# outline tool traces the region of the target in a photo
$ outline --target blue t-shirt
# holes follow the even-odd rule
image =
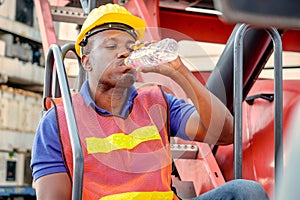
[[[64,164],[62,155],[61,146],[59,139],[59,134],[56,120],[56,116],[54,108],[51,108],[44,116],[40,121],[37,130],[32,149],[31,167],[33,171],[33,179],[36,180],[40,177],[53,173],[66,172],[67,170]],[[185,129],[186,123],[191,114],[195,111],[195,107],[193,105],[185,103],[184,99],[179,99],[170,94],[165,93],[165,96],[170,109],[170,124],[171,136],[175,136],[184,139],[188,139],[185,133]],[[86,81],[81,88],[80,93],[84,97],[85,102],[88,106],[90,105],[95,108],[96,111],[105,114],[110,114],[109,112],[98,107],[96,105],[89,92],[88,82]],[[120,116],[124,116],[130,110],[133,105],[133,100],[138,94],[137,90],[133,86],[129,88],[128,99],[124,106]]]

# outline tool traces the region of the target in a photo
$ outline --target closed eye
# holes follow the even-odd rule
[[[104,46],[106,47],[104,48],[112,49],[116,49],[117,48],[117,44],[109,44]]]

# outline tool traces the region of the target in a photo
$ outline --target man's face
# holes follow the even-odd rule
[[[90,66],[92,70],[89,73],[89,83],[92,90],[98,87],[111,88],[118,87],[122,87],[126,88],[130,86],[135,82],[136,78],[136,70],[131,67],[125,66],[123,61],[129,54],[131,50],[131,46],[134,44],[135,40],[132,36],[127,33],[123,31],[115,30],[108,30],[106,31],[100,32],[89,38],[90,52],[88,56],[84,59],[88,58],[88,62],[84,66]]]

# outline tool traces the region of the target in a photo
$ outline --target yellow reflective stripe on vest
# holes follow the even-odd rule
[[[139,144],[143,142],[154,140],[161,140],[161,136],[160,136],[159,132],[155,126],[148,126],[140,128],[139,128],[127,135],[123,133],[116,133],[109,136],[105,138],[98,138],[94,137],[86,138],[87,150],[89,154],[96,153],[108,153],[115,150],[124,149],[132,149],[138,145]]]
[[[111,195],[101,198],[101,200],[173,200],[174,195],[172,191],[168,191],[170,192],[130,192],[118,194]]]

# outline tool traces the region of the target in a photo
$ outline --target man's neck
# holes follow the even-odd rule
[[[112,113],[113,114],[117,115],[121,114],[122,109],[125,101],[126,101],[128,88],[122,88],[118,87],[120,88],[116,88],[104,89],[98,88],[95,93],[94,97],[95,103],[98,107],[108,111]]]

